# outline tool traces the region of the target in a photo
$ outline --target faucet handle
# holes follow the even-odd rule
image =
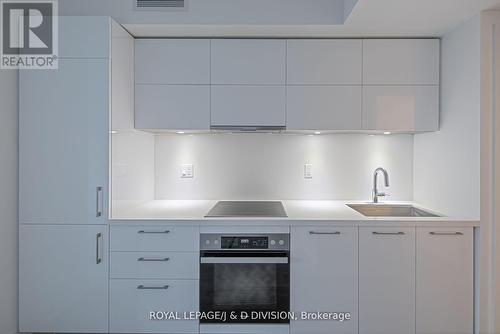
[[[384,192],[379,192],[378,195],[380,197],[387,197],[392,196],[388,193]]]

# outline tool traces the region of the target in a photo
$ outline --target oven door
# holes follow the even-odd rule
[[[249,317],[243,320],[240,316],[241,312],[247,312],[250,316],[252,312],[270,312],[275,311],[288,312],[290,308],[290,279],[289,256],[288,252],[280,251],[202,251],[200,262],[200,311],[204,312],[217,311],[236,314],[236,319],[231,319],[228,315],[225,322],[217,320],[201,320],[200,323],[289,323],[289,319],[276,319]]]

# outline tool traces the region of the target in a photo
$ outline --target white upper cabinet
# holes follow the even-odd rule
[[[326,40],[287,40],[287,85],[360,85],[362,82],[362,40]]]
[[[474,284],[473,233],[472,228],[421,228],[417,229],[417,255],[416,268],[417,274],[416,299],[417,303],[416,314],[416,334],[442,334],[473,333],[474,315],[473,307],[474,303]]]
[[[285,85],[286,40],[268,40],[246,39],[242,40],[226,39],[211,40],[211,84],[273,85]]]
[[[278,86],[259,86],[225,85],[218,85],[211,88],[211,127],[224,126],[224,127],[239,126],[260,127],[258,126],[285,127],[285,88]]]
[[[440,43],[438,39],[365,39],[363,42],[363,83],[366,85],[439,85],[440,61]]]
[[[202,130],[208,130],[210,127],[210,85],[136,85],[135,94],[135,127],[138,129],[163,129]]]
[[[287,86],[287,130],[357,130],[361,129],[361,100],[362,88],[358,86]]]
[[[409,132],[420,131],[437,131],[439,128],[439,86],[365,86],[363,89],[363,129],[370,130],[407,131]]]
[[[403,227],[364,228],[359,229],[359,334],[415,334],[415,229]]]
[[[20,223],[81,224],[106,223],[107,210],[109,111],[109,59],[60,59],[58,70],[20,71],[19,76],[19,194],[20,198],[19,217]]]
[[[148,39],[135,41],[135,125],[136,129],[199,130],[208,130],[210,126],[210,40],[184,39]]]
[[[138,39],[135,43],[135,55],[136,59],[135,74],[135,80],[136,84],[169,84],[173,85],[188,84],[210,84],[210,40],[184,39]]]

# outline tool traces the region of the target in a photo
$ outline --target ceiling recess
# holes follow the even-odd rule
[[[137,9],[153,9],[151,10],[160,9],[168,9],[185,8],[186,2],[186,0],[135,0],[135,5]]]

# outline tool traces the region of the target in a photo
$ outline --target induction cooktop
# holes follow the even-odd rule
[[[281,217],[287,217],[283,204],[279,201],[219,201],[207,214],[205,217],[268,217],[272,218]]]

